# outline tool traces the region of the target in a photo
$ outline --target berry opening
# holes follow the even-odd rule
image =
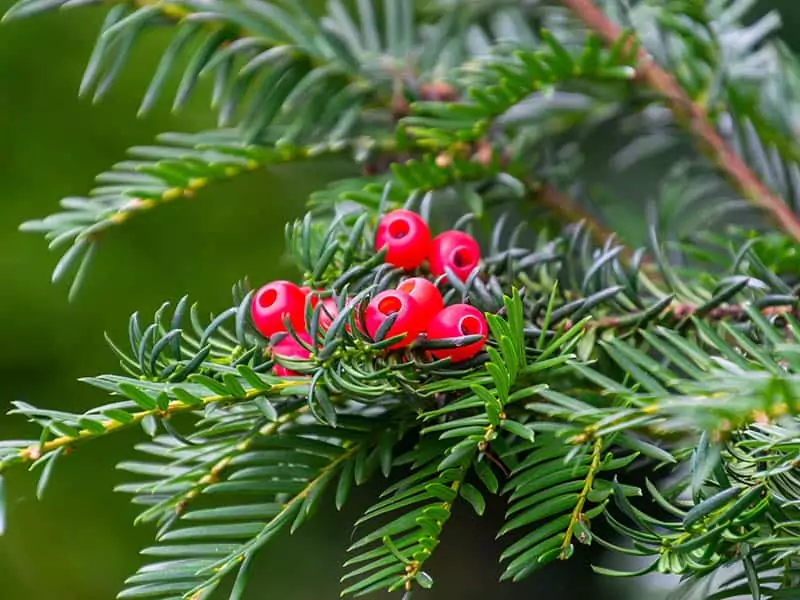
[[[384,298],[378,303],[378,309],[381,314],[388,316],[398,312],[402,309],[403,304],[401,300],[393,296],[388,297]]]
[[[460,268],[469,266],[473,263],[471,254],[468,248],[462,246],[455,249],[452,256],[453,262],[455,266]]]
[[[411,295],[416,287],[416,281],[407,281],[399,285],[397,289]]]
[[[267,289],[264,293],[260,294],[258,298],[258,302],[259,306],[263,308],[267,308],[275,303],[278,296],[278,292],[274,289]]]
[[[482,334],[482,329],[480,320],[476,317],[472,315],[463,316],[459,323],[459,329],[462,335],[467,335]]]
[[[408,222],[404,219],[395,219],[390,222],[388,226],[388,232],[391,237],[397,239],[401,239],[407,236],[410,232],[410,226]]]

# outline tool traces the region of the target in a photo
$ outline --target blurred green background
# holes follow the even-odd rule
[[[136,310],[151,314],[165,299],[176,300],[186,292],[210,311],[228,306],[231,283],[248,274],[254,282],[296,275],[274,258],[283,252],[283,222],[302,213],[304,197],[330,178],[348,173],[348,166],[332,163],[287,167],[252,175],[202,192],[196,200],[176,202],[136,220],[107,237],[81,294],[73,304],[67,304],[65,289],[50,285],[50,274],[56,260],[39,236],[17,232],[18,223],[50,213],[62,196],[85,194],[95,175],[123,157],[126,147],[148,143],[162,131],[192,131],[214,126],[202,89],[184,115],[171,116],[166,101],[146,120],[134,117],[166,37],[156,33],[139,46],[135,59],[104,101],[94,107],[89,100],[77,100],[76,90],[104,11],[88,8],[4,25],[0,30],[0,333],[0,412],[14,399],[75,412],[105,401],[105,395],[76,381],[77,377],[115,371],[117,366],[103,339],[103,332],[124,337],[128,315]],[[152,540],[152,529],[131,526],[136,511],[125,496],[110,491],[124,479],[113,466],[142,434],[134,430],[79,450],[60,464],[43,501],[35,501],[35,477],[19,471],[8,474],[8,534],[0,539],[0,600],[106,600],[115,597],[123,579],[139,566],[138,550]],[[499,545],[493,540],[502,506],[493,506],[487,519],[476,520],[467,509],[458,513],[432,566],[438,585],[426,597],[446,599],[579,598],[586,600],[621,598],[622,590],[595,580],[582,557],[517,586],[497,585]],[[370,490],[365,490],[341,516],[329,509],[298,534],[263,553],[247,597],[297,600],[338,597],[338,580],[350,531],[348,525],[369,502]],[[37,431],[19,418],[0,417],[0,438],[31,437]],[[762,7],[780,6],[790,35],[800,26],[800,1],[762,2]],[[640,584],[628,595],[636,600],[645,593]],[[10,6],[10,0],[0,0],[0,13]]]

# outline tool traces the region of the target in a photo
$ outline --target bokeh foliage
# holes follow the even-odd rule
[[[4,398],[78,411],[100,402],[103,395],[75,382],[75,375],[112,370],[115,364],[103,340],[102,331],[119,332],[128,312],[157,306],[165,297],[176,299],[188,291],[206,307],[226,306],[230,283],[247,273],[256,281],[293,274],[290,269],[274,260],[283,250],[282,224],[301,213],[303,199],[328,174],[340,175],[347,166],[333,162],[276,169],[216,188],[202,195],[203,211],[192,211],[178,203],[129,227],[108,241],[79,302],[67,305],[65,289],[51,287],[47,279],[54,260],[37,238],[16,232],[18,222],[46,212],[55,198],[87,189],[93,177],[131,145],[148,142],[160,130],[201,129],[212,121],[200,103],[193,104],[175,121],[163,105],[145,120],[135,120],[136,109],[164,40],[154,37],[153,46],[140,49],[137,67],[129,69],[107,99],[96,107],[75,99],[75,92],[100,16],[84,13],[48,15],[0,30],[0,80],[6,88],[0,91],[0,183],[4,205],[0,220],[5,292],[0,300],[4,337],[0,357]],[[131,530],[128,524],[135,513],[124,497],[107,492],[118,479],[112,467],[132,438],[104,441],[106,452],[79,454],[51,481],[52,488],[41,504],[22,502],[11,507],[14,525],[0,542],[3,594],[10,598],[57,598],[89,600],[111,597],[138,562],[136,551],[150,539],[150,532]],[[321,597],[336,586],[344,546],[341,529],[329,522],[315,532],[304,532],[291,551],[266,554],[250,597],[268,593],[281,598]],[[478,597],[479,581],[491,582],[497,570],[490,550],[485,557],[459,555],[456,549],[447,559],[463,571],[465,560],[474,572],[486,565],[487,576],[478,575],[470,591],[439,587],[441,597]],[[316,592],[304,583],[305,597],[292,582],[313,565],[320,589]],[[3,438],[31,434],[26,425],[3,419]],[[451,536],[484,536],[489,547],[491,536],[463,519],[462,528]],[[17,472],[10,477],[15,486],[27,486],[23,500],[34,495],[34,481]],[[528,592],[521,587],[507,593],[523,596]],[[787,16],[797,8],[784,1]]]
[[[256,281],[293,275],[293,269],[274,259],[283,252],[283,222],[300,214],[306,195],[343,168],[330,162],[261,172],[203,194],[203,211],[180,205],[169,206],[156,218],[144,218],[108,242],[79,301],[66,303],[66,289],[48,283],[55,257],[32,236],[17,232],[19,223],[45,210],[57,197],[82,192],[96,175],[133,145],[150,142],[160,131],[206,128],[212,121],[202,102],[194,103],[176,118],[170,115],[168,104],[159,105],[152,116],[137,120],[135,112],[166,38],[157,34],[136,52],[140,62],[124,74],[107,99],[97,105],[76,98],[76,91],[101,15],[83,11],[65,15],[53,14],[2,28],[0,38],[0,181],[4,204],[0,217],[4,292],[0,301],[4,342],[0,358],[5,403],[17,399],[69,410],[82,410],[99,401],[103,394],[77,382],[76,374],[115,368],[102,333],[121,333],[120,316],[157,306],[165,297],[178,298],[188,291],[210,309],[228,302],[230,284],[247,273]],[[75,455],[71,468],[52,481],[53,495],[37,507],[28,501],[35,493],[35,482],[21,471],[9,478],[24,491],[11,509],[16,524],[0,541],[0,575],[4,598],[99,600],[114,597],[122,579],[136,568],[139,548],[152,532],[129,528],[134,514],[125,497],[110,491],[119,478],[113,467],[137,433],[124,439],[110,440],[99,455]],[[318,563],[317,552],[303,553],[302,546],[313,543],[320,555],[342,549],[321,532],[297,543],[291,556],[276,552],[264,574],[270,592],[285,598],[290,588],[289,566]],[[1,433],[5,439],[31,434],[27,425],[4,420]],[[332,560],[319,590],[330,589],[338,579],[337,562]],[[0,8],[3,13],[11,3],[3,1]]]

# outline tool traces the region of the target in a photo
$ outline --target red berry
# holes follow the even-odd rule
[[[451,230],[442,233],[433,239],[429,261],[431,273],[437,277],[445,273],[445,267],[449,267],[461,281],[465,281],[474,268],[480,263],[480,249],[475,239],[467,233],[455,230]]]
[[[352,313],[357,330],[361,332],[365,332],[365,328],[362,321],[362,311],[360,306],[353,303],[354,297],[348,297],[347,299],[346,308],[353,304]],[[348,319],[345,325],[345,330],[350,333],[352,333],[348,317]]]
[[[303,286],[299,288],[306,298],[310,298],[311,308],[315,308],[319,301],[318,292],[322,290],[315,291],[310,288],[306,286]]]
[[[386,247],[387,251],[384,261],[398,267],[409,270],[419,267],[428,256],[430,251],[431,238],[429,228],[425,222],[417,213],[404,209],[397,209],[383,216],[378,225],[375,238],[375,246],[378,251]]]
[[[272,282],[263,286],[254,294],[251,305],[251,312],[252,320],[257,330],[267,338],[275,333],[288,330],[283,320],[286,315],[295,331],[305,331],[305,320],[304,316],[306,297],[298,286],[290,282],[281,280]]]
[[[281,341],[274,345],[272,351],[273,357],[277,355],[283,358],[307,360],[310,356],[309,350],[304,347],[291,335],[286,335]],[[281,377],[298,375],[299,374],[275,362],[272,369],[274,374]],[[308,334],[301,332],[297,336],[310,346],[311,340]]]
[[[320,310],[319,325],[323,332],[328,330],[339,314],[339,310],[337,302],[333,297],[329,297],[321,301],[322,307]],[[353,312],[355,316],[357,325],[361,328],[360,326],[357,307],[354,307]],[[352,332],[349,323],[349,319],[347,319],[344,325],[344,329],[348,332]],[[345,307],[352,303],[352,298],[348,297]]]
[[[427,327],[428,323],[443,309],[444,305],[441,294],[438,289],[433,283],[426,279],[421,277],[415,277],[404,280],[396,289],[399,291],[407,293],[415,300],[419,306],[419,318],[422,324],[423,332]]]
[[[450,358],[452,362],[459,362],[467,360],[475,356],[484,347],[488,333],[488,325],[484,316],[477,308],[464,304],[455,304],[445,308],[428,324],[427,335],[428,340],[437,340],[449,338],[457,338],[462,336],[479,334],[483,337],[478,341],[467,345],[451,348],[430,350],[431,354],[438,359]]]
[[[369,335],[374,339],[381,325],[392,315],[397,314],[397,318],[382,339],[387,339],[405,333],[406,335],[398,342],[388,348],[392,349],[401,348],[412,343],[419,334],[423,331],[424,325],[421,318],[419,305],[413,297],[407,293],[395,290],[386,290],[376,295],[366,308],[365,319],[366,328]]]
[[[337,303],[333,297],[322,300],[322,305],[320,310],[319,325],[323,331],[327,331],[339,313]]]

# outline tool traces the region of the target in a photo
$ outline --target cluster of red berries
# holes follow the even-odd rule
[[[381,331],[383,339],[398,338],[388,349],[398,349],[408,346],[423,334],[430,341],[448,340],[453,342],[449,347],[430,349],[430,354],[437,359],[449,358],[453,362],[465,361],[475,356],[484,347],[488,334],[488,326],[484,315],[475,307],[465,304],[455,304],[445,307],[442,296],[435,284],[422,276],[404,279],[396,288],[377,293],[367,305],[361,320],[355,322],[374,340]],[[447,274],[446,267],[463,282],[480,262],[480,252],[477,241],[462,231],[447,231],[432,239],[427,225],[420,216],[403,208],[387,214],[381,220],[376,231],[375,244],[377,250],[386,249],[385,262],[406,270],[417,269],[427,259],[431,275],[438,276]],[[319,293],[286,281],[275,281],[261,287],[253,296],[251,307],[252,320],[257,330],[267,338],[286,332],[289,323],[296,336],[286,335],[271,346],[272,354],[289,359],[306,359],[310,357],[312,342],[306,328],[305,309],[308,302],[313,310],[320,303],[319,327],[324,331],[328,329],[338,314],[337,302],[331,297],[320,299]],[[277,363],[272,370],[278,376],[294,375],[292,371]],[[477,341],[467,344],[459,344],[457,339],[474,335],[482,336]]]
[[[480,249],[475,239],[467,233],[456,230],[445,231],[432,239],[429,228],[423,219],[414,212],[404,209],[399,209],[386,214],[381,220],[376,231],[375,246],[377,250],[386,249],[385,262],[406,270],[419,268],[427,259],[430,272],[435,278],[446,274],[447,267],[462,281],[466,281],[471,272],[478,266],[480,259]]]

